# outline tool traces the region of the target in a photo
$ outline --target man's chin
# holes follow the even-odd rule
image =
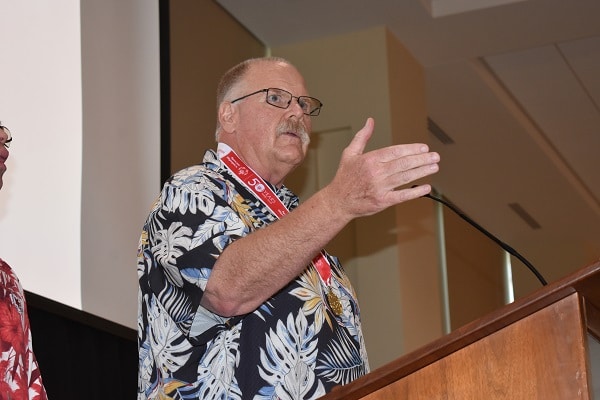
[[[298,147],[293,149],[288,147],[288,148],[281,149],[278,153],[278,158],[283,162],[292,166],[295,168],[301,164],[304,160],[306,156],[306,150],[302,147]]]

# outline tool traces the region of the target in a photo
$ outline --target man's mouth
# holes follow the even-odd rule
[[[303,143],[309,143],[309,137],[304,126],[298,123],[291,123],[280,126],[278,130],[280,135],[286,135],[295,137],[299,139]]]

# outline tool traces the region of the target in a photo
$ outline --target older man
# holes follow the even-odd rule
[[[373,214],[393,205],[427,194],[431,188],[427,185],[402,189],[398,187],[436,172],[439,156],[422,144],[399,145],[364,153],[364,148],[373,131],[374,121],[370,118],[343,152],[334,180],[300,205],[296,196],[282,184],[286,176],[304,160],[308,148],[312,118],[320,113],[322,102],[308,95],[302,75],[287,61],[276,57],[247,60],[231,69],[222,78],[218,90],[217,151],[207,150],[202,164],[177,172],[165,185],[144,227],[139,249],[138,270],[140,288],[139,343],[139,399],[160,398],[280,399],[315,399],[337,385],[346,384],[369,371],[356,296],[338,260],[322,250],[353,218]]]

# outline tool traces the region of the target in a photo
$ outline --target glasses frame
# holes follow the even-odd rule
[[[243,96],[230,101],[232,104],[239,101],[251,96],[261,93],[265,92],[266,94],[265,99],[268,104],[278,108],[284,109],[288,109],[294,98],[297,99],[298,103],[300,104],[301,99],[310,99],[318,102],[319,106],[311,111],[305,113],[303,109],[303,114],[311,116],[318,116],[323,105],[323,103],[318,99],[313,97],[307,96],[294,96],[288,91],[283,89],[277,88],[264,88]],[[287,93],[290,95],[290,99],[285,107],[269,102],[269,94],[268,96],[270,90],[275,90]]]
[[[9,148],[11,143],[13,139],[12,135],[10,131],[6,126],[0,125],[0,129],[4,131],[7,135],[8,136],[7,140],[3,143],[3,145],[5,148]]]

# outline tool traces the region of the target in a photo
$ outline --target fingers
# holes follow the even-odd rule
[[[374,128],[374,122],[373,118],[368,118],[365,124],[362,129],[357,132],[351,142],[347,147],[345,151],[350,155],[359,155],[363,153],[367,143],[371,136],[373,132]]]
[[[420,143],[414,143],[410,144],[400,144],[378,149],[373,151],[381,162],[388,162],[393,161],[407,157],[421,154],[425,154],[429,152],[429,148],[426,144]]]
[[[428,184],[421,185],[415,185],[409,188],[398,190],[393,190],[386,194],[386,203],[390,206],[398,204],[418,198],[426,195],[431,192],[431,186]]]
[[[403,188],[412,183],[422,178],[424,178],[437,172],[439,168],[436,164],[428,166],[424,166],[405,171],[400,172],[388,178],[388,182],[387,184],[389,188],[388,190],[398,190],[399,188]]]
[[[420,154],[412,154],[387,161],[383,166],[386,172],[389,188],[396,188],[435,173],[439,171],[439,155],[435,152],[428,152]]]

